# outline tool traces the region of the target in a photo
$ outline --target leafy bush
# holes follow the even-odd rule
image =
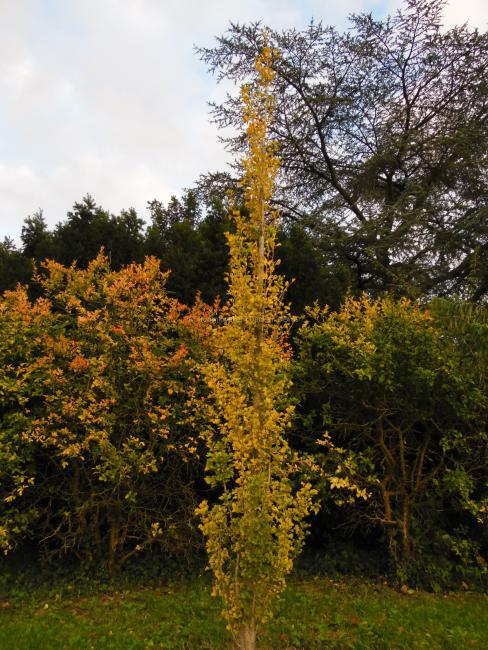
[[[450,579],[454,571],[460,577],[468,566],[479,574],[487,573],[486,561],[481,552],[487,512],[487,421],[486,362],[477,358],[482,347],[475,337],[461,337],[441,314],[440,306],[427,310],[406,300],[395,301],[390,298],[369,299],[365,296],[359,299],[348,298],[338,312],[313,309],[299,336],[299,356],[296,367],[296,388],[301,401],[301,427],[307,434],[309,447],[326,472],[324,499],[337,495],[336,501],[346,503],[347,513],[357,527],[381,528],[399,577],[435,580],[433,561],[436,557],[448,558]],[[478,338],[487,339],[486,314],[478,323]],[[321,441],[322,453],[315,445]]]
[[[160,272],[158,260],[149,257],[142,265],[132,264],[120,271],[110,271],[107,259],[101,254],[83,270],[48,261],[43,285],[44,297],[31,305],[22,287],[6,295],[0,305],[0,350],[3,368],[2,383],[2,469],[11,479],[2,481],[3,505],[1,531],[4,551],[29,533],[46,551],[70,551],[84,558],[107,559],[110,566],[154,542],[173,552],[189,552],[198,533],[192,523],[196,500],[193,482],[198,469],[198,414],[195,407],[199,384],[195,366],[198,349],[184,323],[187,309],[165,293],[166,275]]]

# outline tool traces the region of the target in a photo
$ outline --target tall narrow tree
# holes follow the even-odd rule
[[[313,507],[313,490],[310,484],[302,484],[294,491],[292,480],[295,462],[284,435],[293,410],[288,400],[290,352],[286,342],[289,311],[283,300],[285,281],[276,272],[277,263],[274,259],[278,213],[269,206],[279,162],[268,133],[274,103],[269,91],[273,76],[271,64],[274,52],[265,47],[256,62],[254,84],[242,88],[242,109],[248,144],[247,155],[243,162],[244,215],[234,208],[235,232],[228,235],[230,254],[230,269],[228,277],[228,302],[224,308],[222,322],[213,333],[214,357],[203,369],[210,392],[213,430],[208,433],[207,481],[220,492],[217,503],[202,502],[200,509],[210,565],[215,577],[214,594],[222,597],[225,605],[223,612],[237,649],[248,650],[254,649],[258,632],[271,616],[276,596],[284,589],[286,576],[291,570],[294,557],[301,547],[306,526],[304,518]]]

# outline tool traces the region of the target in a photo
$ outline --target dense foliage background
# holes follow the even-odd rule
[[[366,15],[355,16],[346,34],[314,23],[305,31],[267,32],[267,39],[282,53],[274,62],[276,107],[273,129],[283,163],[276,203],[284,217],[278,234],[280,270],[287,279],[294,380],[290,400],[296,407],[289,438],[300,459],[300,472],[319,489],[321,511],[310,520],[309,550],[315,553],[315,566],[332,566],[349,549],[342,566],[389,573],[401,580],[436,587],[467,582],[486,585],[488,574],[488,225],[488,36],[462,27],[440,31],[441,1],[409,0],[395,17],[379,22]],[[113,216],[86,195],[55,228],[49,229],[41,211],[25,220],[19,246],[6,239],[0,246],[0,544],[6,554],[29,545],[46,560],[63,553],[116,568],[133,556],[156,549],[191,562],[203,547],[194,512],[198,501],[215,497],[204,481],[205,388],[198,369],[213,354],[207,343],[209,329],[219,326],[219,301],[226,301],[227,233],[232,229],[226,191],[233,187],[239,202],[238,179],[225,173],[205,175],[178,199],[149,201],[149,226],[131,209]],[[214,47],[200,52],[219,77],[245,81],[264,40],[262,25],[233,25]],[[214,109],[218,123],[240,126],[235,97]],[[240,152],[243,142],[235,138],[228,146]]]

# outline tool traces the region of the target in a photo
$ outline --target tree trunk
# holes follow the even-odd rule
[[[381,485],[381,490],[383,502],[384,514],[384,526],[386,527],[386,531],[388,546],[388,550],[391,556],[397,561],[396,534],[395,530],[396,528],[395,520],[393,518],[393,510],[391,502],[391,492],[386,488],[387,480]]]
[[[402,551],[403,557],[406,561],[410,557],[412,548],[410,537],[410,505],[408,496],[404,495],[403,499],[402,510]]]
[[[120,527],[117,522],[113,521],[110,527],[109,537],[108,560],[108,569],[109,573],[113,573],[116,561],[116,552],[118,547],[119,541],[119,535]]]
[[[256,644],[256,633],[255,620],[250,621],[242,624],[239,631],[235,646],[236,650],[255,650]]]

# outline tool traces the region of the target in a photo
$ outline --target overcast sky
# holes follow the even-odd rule
[[[348,13],[372,10],[378,17],[399,7],[399,0],[343,0],[339,5],[329,0],[0,0],[0,240],[9,235],[18,241],[24,218],[41,207],[50,226],[64,219],[71,205],[89,192],[101,206],[114,213],[132,206],[147,219],[146,201],[157,197],[163,201],[191,186],[201,173],[224,168],[227,157],[217,137],[217,128],[209,123],[207,102],[222,92],[194,52],[194,45],[212,46],[215,36],[222,34],[230,22],[261,20],[274,28],[305,27],[312,18],[341,27],[346,27]],[[446,25],[467,22],[484,30],[488,22],[487,0],[451,0],[446,11]]]

